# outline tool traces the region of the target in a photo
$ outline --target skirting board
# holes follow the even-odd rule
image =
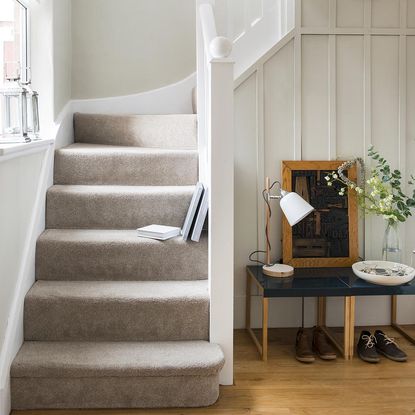
[[[10,378],[8,377],[7,376],[6,383],[0,390],[0,415],[9,415],[9,414],[11,410],[10,391]]]
[[[196,85],[196,72],[186,78],[178,82],[158,89],[137,94],[115,97],[92,99],[78,99],[72,100],[72,104],[73,112],[111,114],[189,114],[193,113],[192,97],[192,91]]]

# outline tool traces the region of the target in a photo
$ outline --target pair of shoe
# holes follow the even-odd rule
[[[296,349],[295,351],[297,360],[303,363],[312,363],[315,359],[315,354],[324,360],[333,360],[337,358],[337,356],[333,348],[329,342],[325,333],[320,327],[313,327],[312,342],[310,340],[307,331],[302,328],[298,329],[296,340]]]
[[[364,361],[371,363],[378,363],[382,354],[393,361],[404,362],[408,359],[406,353],[400,349],[394,339],[388,336],[380,330],[376,330],[374,334],[372,334],[368,331],[362,331],[357,346],[357,352],[359,357]]]

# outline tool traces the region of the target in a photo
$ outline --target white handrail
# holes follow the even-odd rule
[[[210,54],[209,49],[210,43],[213,39],[217,37],[217,32],[215,20],[212,5],[208,3],[204,3],[199,6],[200,21],[204,43],[204,47],[205,53]]]
[[[216,23],[212,5],[209,3],[204,3],[199,6],[200,20],[204,43],[204,49],[207,56],[208,60],[225,58],[229,56],[232,50],[232,42],[225,37],[217,35]]]

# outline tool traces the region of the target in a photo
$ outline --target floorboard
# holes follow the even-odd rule
[[[234,415],[405,415],[415,414],[415,347],[389,327],[383,327],[384,331],[396,339],[409,356],[408,363],[397,363],[383,358],[379,364],[368,364],[355,357],[352,361],[345,361],[340,357],[333,363],[316,359],[315,363],[307,365],[297,362],[294,358],[294,343],[296,329],[270,329],[269,360],[265,362],[260,361],[255,347],[244,330],[235,331],[235,385],[221,387],[221,395],[219,401],[209,408],[192,409],[148,410],[74,410],[36,411],[14,411],[12,415],[140,415],[144,414],[155,415],[168,414],[172,415],[203,414]],[[356,328],[356,343],[361,329]],[[410,330],[415,336],[415,326],[411,326]]]

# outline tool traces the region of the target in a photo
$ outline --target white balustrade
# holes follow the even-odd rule
[[[224,352],[226,361],[220,376],[220,383],[228,385],[233,384],[233,283],[234,277],[233,260],[233,235],[234,209],[233,178],[234,170],[233,93],[234,75],[233,70],[234,62],[229,56],[232,50],[232,43],[227,38],[217,35],[215,19],[211,2],[199,1],[197,9],[197,94],[199,159],[200,179],[208,188],[210,200],[209,205],[209,278],[210,300],[210,341],[219,344]]]
[[[234,196],[233,186],[234,164],[234,107],[233,103],[234,79],[250,66],[294,27],[294,0],[224,0],[217,3],[213,0],[197,0],[196,24],[197,30],[197,103],[198,125],[199,169],[200,179],[208,188],[210,198],[209,211],[209,276],[210,298],[210,341],[219,344],[224,351],[226,362],[220,376],[221,384],[229,385],[233,383],[233,300],[234,258],[233,252]],[[216,22],[225,22],[224,32],[228,37],[218,36]]]

